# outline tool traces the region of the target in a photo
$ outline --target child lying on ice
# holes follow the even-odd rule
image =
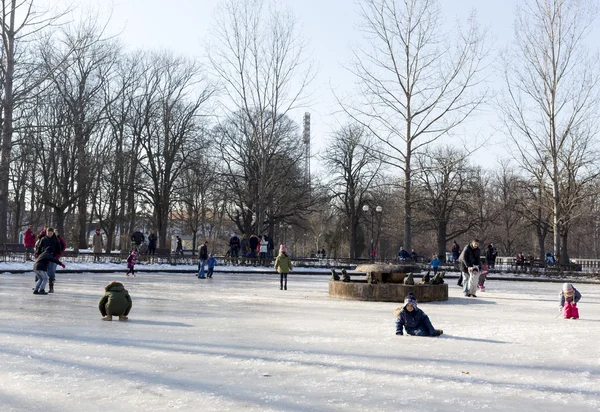
[[[396,335],[403,335],[403,329],[405,329],[407,334],[417,336],[439,336],[444,332],[434,328],[431,323],[427,315],[421,310],[417,308],[417,302],[415,297],[411,292],[405,299],[404,306],[395,312],[396,318]]]

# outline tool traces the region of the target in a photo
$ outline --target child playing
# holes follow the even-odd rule
[[[214,268],[217,262],[212,253],[211,255],[210,253],[209,258],[207,261],[208,269],[207,276],[208,278],[212,278]]]
[[[126,272],[126,276],[130,276],[130,272],[133,277],[135,277],[134,269],[136,261],[137,252],[134,248],[130,253],[127,259],[127,268],[129,269],[127,273]]]
[[[292,271],[292,265],[291,260],[287,254],[286,249],[284,245],[280,245],[279,251],[279,255],[277,257],[275,261],[274,267],[280,275],[280,290],[287,290],[287,274]]]
[[[482,270],[479,276],[478,287],[481,292],[485,291],[485,287],[484,285],[486,278],[487,280],[487,275],[489,272],[487,264],[483,263],[482,266]]]
[[[397,316],[396,323],[396,335],[403,335],[403,329],[406,329],[407,334],[417,336],[439,336],[444,332],[433,327],[427,315],[421,310],[417,308],[417,302],[415,296],[411,293],[404,299],[404,306],[398,310],[395,314]]]
[[[431,262],[431,266],[433,270],[434,276],[437,274],[438,270],[441,265],[442,262],[441,261],[438,257],[438,256],[434,254]]]
[[[52,262],[57,264],[64,268],[66,266],[56,258],[53,252],[53,247],[46,247],[42,253],[38,255],[34,263],[33,268],[36,275],[36,284],[34,289],[33,294],[40,295],[47,295],[48,293],[44,290],[49,278],[48,277],[48,263]]]
[[[574,288],[572,284],[568,283],[564,283],[560,295],[560,309],[563,310],[564,318],[567,319],[579,319],[579,314],[577,306],[577,302],[581,299],[581,294]]]
[[[118,316],[120,320],[128,320],[127,316],[132,307],[132,301],[128,292],[124,287],[123,284],[117,281],[114,281],[105,286],[105,295],[99,300],[99,309],[103,317],[102,321],[112,321],[112,316]]]

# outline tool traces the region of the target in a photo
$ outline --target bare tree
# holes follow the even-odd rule
[[[403,171],[404,201],[404,246],[410,249],[412,240],[412,208],[413,156],[433,142],[448,134],[464,122],[483,102],[486,94],[480,86],[481,75],[485,54],[483,37],[472,15],[466,32],[458,31],[454,43],[445,40],[454,37],[444,32],[439,2],[435,0],[365,0],[361,5],[364,24],[363,30],[369,46],[355,52],[354,64],[350,70],[356,77],[360,95],[356,103],[339,102],[347,113],[367,128],[382,144],[378,153],[383,161]]]
[[[266,3],[262,0],[226,0],[216,15],[217,25],[212,43],[209,47],[209,56],[215,73],[221,81],[226,95],[224,102],[225,111],[233,122],[239,124],[239,116],[243,117],[246,136],[251,140],[255,150],[257,168],[255,186],[250,194],[252,201],[252,219],[256,230],[260,231],[267,220],[268,198],[263,194],[272,191],[276,182],[269,174],[269,160],[272,146],[276,145],[279,138],[277,131],[282,129],[279,123],[287,121],[291,110],[300,106],[305,100],[307,86],[313,77],[312,69],[305,59],[305,45],[298,33],[295,20],[290,13],[278,9],[271,3]]]
[[[554,253],[565,264],[568,255],[561,253],[561,236],[569,211],[562,200],[563,192],[560,184],[578,175],[577,171],[586,167],[597,132],[600,84],[600,74],[596,67],[597,57],[589,56],[584,46],[584,40],[597,13],[597,2],[584,0],[529,0],[519,8],[515,28],[514,48],[505,54],[505,68],[504,75],[507,88],[507,96],[501,104],[507,132],[513,141],[516,148],[515,158],[530,175],[536,175],[537,166],[542,166],[551,191],[554,245]]]
[[[419,203],[418,221],[418,227],[436,231],[437,237],[437,254],[441,257],[445,256],[447,242],[478,227],[480,220],[476,211],[474,199],[478,197],[477,193],[479,186],[475,178],[474,168],[468,164],[466,152],[448,147],[441,147],[416,156],[417,171],[415,175],[415,199]]]
[[[36,54],[31,52],[32,37],[56,23],[63,14],[50,13],[34,8],[34,0],[0,0],[0,35],[2,39],[0,54],[0,63],[1,115],[2,125],[0,155],[0,245],[5,242],[8,233],[7,229],[9,177],[13,139],[15,110],[25,99],[29,98],[31,93],[45,77],[46,72],[35,63]]]
[[[198,64],[185,58],[165,54],[154,56],[151,69],[146,75],[150,78],[149,82],[154,85],[151,96],[141,96],[142,100],[150,99],[150,106],[144,105],[145,110],[149,111],[142,124],[143,128],[139,143],[144,151],[139,166],[143,173],[151,184],[138,187],[138,191],[152,208],[154,222],[158,231],[159,243],[165,246],[167,237],[167,226],[177,180],[183,171],[187,160],[191,153],[190,142],[201,137],[203,126],[202,118],[204,107],[213,94],[214,89],[206,83]]]
[[[349,239],[350,257],[357,258],[357,235],[363,213],[362,208],[365,203],[370,197],[380,174],[381,164],[368,148],[373,146],[373,141],[364,127],[354,124],[349,124],[336,131],[329,142],[323,160],[329,173],[330,179],[329,186],[333,205],[347,220],[350,235]]]

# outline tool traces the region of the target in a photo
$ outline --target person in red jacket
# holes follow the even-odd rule
[[[32,253],[33,253],[36,240],[36,237],[33,231],[32,226],[29,226],[24,235],[23,243],[25,248],[25,260],[31,260],[30,255]]]

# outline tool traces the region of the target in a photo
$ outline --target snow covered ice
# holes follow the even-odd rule
[[[119,274],[67,274],[58,272],[55,295],[36,296],[31,293],[33,274],[0,274],[0,411],[154,411],[173,410],[196,411],[457,411],[485,410],[512,411],[596,411],[600,409],[600,285],[575,284],[583,296],[579,305],[581,320],[563,320],[558,311],[559,283],[487,281],[488,290],[471,299],[461,297],[461,289],[450,279],[450,301],[419,304],[444,335],[438,338],[396,336],[393,313],[398,303],[346,301],[328,298],[327,276],[289,276],[288,291],[280,291],[278,275],[216,273],[213,280],[199,280],[191,274],[140,273],[135,279]],[[133,298],[129,322],[101,322],[97,305],[106,284],[113,280],[121,280]]]

